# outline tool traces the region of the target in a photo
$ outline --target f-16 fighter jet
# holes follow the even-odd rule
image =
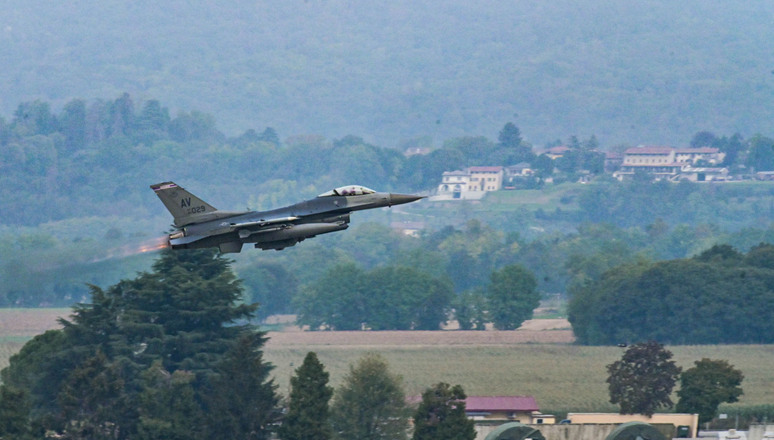
[[[347,229],[350,221],[350,213],[354,211],[404,204],[419,200],[421,196],[377,192],[366,187],[353,185],[337,188],[319,195],[316,198],[274,210],[260,212],[256,211],[232,212],[220,211],[171,181],[150,185],[174,218],[175,232],[168,235],[168,243],[174,249],[218,247],[221,253],[239,253],[245,243],[253,243],[255,248],[280,250],[317,235]]]

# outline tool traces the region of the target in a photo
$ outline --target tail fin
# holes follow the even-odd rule
[[[202,215],[213,213],[218,210],[187,191],[173,182],[164,182],[156,184],[150,186],[154,191],[174,218],[174,225],[180,227],[209,219],[211,215]]]

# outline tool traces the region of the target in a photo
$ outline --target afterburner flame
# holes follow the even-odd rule
[[[145,253],[159,251],[169,247],[169,243],[168,236],[165,236],[149,239],[139,243],[130,245],[126,245],[121,247],[108,250],[103,257],[92,260],[92,262],[97,262],[119,258],[124,258]]]
[[[169,241],[167,236],[163,236],[146,241],[140,244],[139,250],[135,253],[143,253],[157,251],[165,249],[169,247]]]

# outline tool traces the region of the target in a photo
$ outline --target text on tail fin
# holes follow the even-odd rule
[[[150,186],[174,218],[174,222],[175,226],[183,226],[187,224],[195,223],[203,219],[202,215],[217,212],[215,208],[171,181],[155,184]]]

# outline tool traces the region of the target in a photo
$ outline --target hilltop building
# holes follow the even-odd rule
[[[620,180],[630,179],[638,173],[651,175],[656,180],[666,179],[673,180],[687,179],[696,181],[725,180],[728,174],[728,169],[713,166],[721,163],[725,155],[716,148],[705,147],[699,148],[677,148],[662,146],[639,146],[625,150],[623,161],[619,170],[612,175]]]
[[[499,166],[479,166],[477,167],[470,167],[463,170],[449,171],[443,173],[442,182],[439,186],[436,195],[430,198],[430,200],[478,200],[484,197],[487,192],[502,190],[503,178],[503,167]]]

